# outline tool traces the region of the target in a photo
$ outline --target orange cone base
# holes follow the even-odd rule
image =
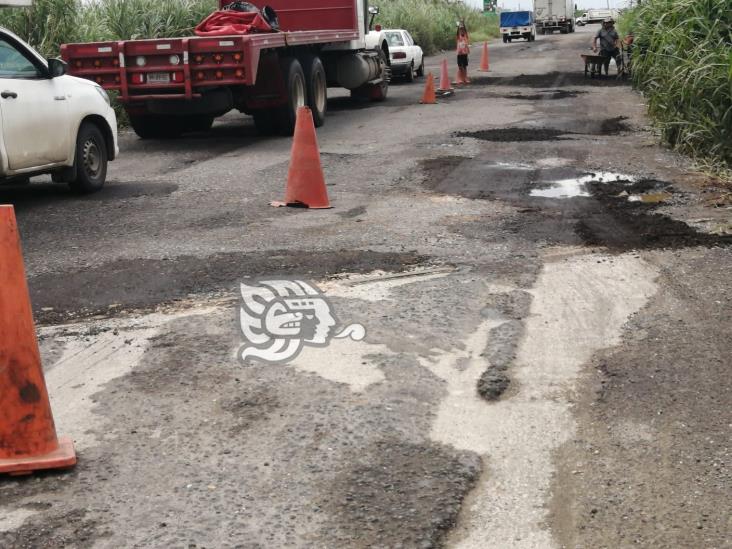
[[[62,436],[59,440],[59,448],[53,452],[43,455],[22,458],[0,459],[0,473],[5,473],[13,476],[28,475],[36,471],[42,470],[66,468],[74,466],[77,461],[72,439]]]
[[[307,205],[301,202],[289,202],[291,203],[280,201],[272,201],[268,204],[273,207],[290,207],[312,209],[329,209],[333,207],[329,204],[325,205]]]

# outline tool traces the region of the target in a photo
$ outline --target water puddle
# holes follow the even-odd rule
[[[630,184],[636,181],[636,178],[632,176],[610,172],[598,172],[576,178],[558,180],[550,183],[547,188],[534,189],[530,192],[530,196],[535,197],[565,199],[563,198],[586,197],[591,196],[587,184],[592,183],[626,182]]]
[[[672,194],[668,192],[652,192],[654,193],[638,194],[632,194],[628,196],[628,201],[632,202],[653,203],[659,203],[664,202],[671,198]]]

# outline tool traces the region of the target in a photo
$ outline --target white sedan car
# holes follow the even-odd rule
[[[423,52],[420,46],[416,45],[408,31],[401,29],[388,29],[383,31],[388,42],[391,60],[391,71],[394,76],[405,76],[408,82],[414,81],[415,71],[417,76],[423,76],[424,72],[424,65]]]
[[[105,182],[108,162],[116,157],[118,153],[116,117],[107,93],[96,83],[66,75],[66,63],[57,59],[45,59],[10,31],[0,28],[0,183],[26,182],[31,175],[51,174],[54,181],[68,183],[74,191],[91,192],[101,189]]]

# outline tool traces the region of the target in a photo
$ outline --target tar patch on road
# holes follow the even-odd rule
[[[468,137],[478,139],[485,141],[502,142],[544,141],[556,141],[567,140],[562,136],[572,132],[548,128],[499,128],[484,130],[456,132],[456,137]]]
[[[551,245],[575,245],[601,246],[620,252],[637,249],[655,249],[726,245],[732,244],[732,236],[703,234],[687,224],[655,211],[663,202],[631,202],[628,195],[648,193],[667,194],[672,197],[681,196],[669,183],[648,179],[633,182],[626,180],[587,183],[586,196],[554,198],[531,196],[531,190],[544,188],[554,180],[585,175],[570,168],[544,169],[490,162],[455,156],[449,156],[421,162],[424,175],[422,185],[437,193],[461,196],[468,199],[499,200],[515,207],[517,215],[507,218],[497,227],[486,227],[484,222],[465,223],[451,229],[470,238],[485,239],[515,235],[530,241]],[[623,124],[622,119],[608,119],[606,129],[613,131]]]
[[[169,259],[121,259],[93,268],[71,273],[46,273],[28,279],[37,321],[44,323],[51,323],[77,317],[109,312],[110,305],[125,309],[149,309],[159,304],[187,297],[194,294],[231,289],[239,281],[247,277],[276,276],[301,276],[307,279],[316,279],[339,273],[363,273],[379,270],[397,272],[425,262],[428,258],[412,252],[392,253],[362,250],[306,251],[274,250],[266,252],[238,252],[220,253],[205,257],[181,256]]]
[[[480,458],[472,454],[455,451],[447,447],[434,444],[416,444],[395,440],[384,440],[360,451],[352,457],[353,467],[340,473],[335,479],[327,500],[321,504],[328,511],[330,518],[321,535],[332,547],[439,547],[446,532],[455,525],[462,501],[475,484],[481,471]]]
[[[642,193],[659,189],[674,191],[664,183],[651,180],[644,180],[630,185],[625,185],[621,182],[607,183],[590,183],[589,188],[596,206],[589,208],[588,215],[581,216],[577,221],[575,227],[576,232],[586,244],[603,246],[620,251],[635,249],[678,248],[698,246],[732,245],[732,235],[712,235],[700,232],[683,222],[655,212],[659,203],[630,202],[620,195],[624,193]]]
[[[486,97],[522,100],[534,101],[553,100],[558,100],[571,98],[575,98],[580,94],[588,93],[586,91],[574,90],[541,90],[540,92],[531,94],[514,93],[504,94],[490,93],[483,95]]]
[[[631,129],[624,120],[628,118],[623,116],[605,119],[576,121],[571,128],[564,129],[550,128],[501,128],[472,131],[463,131],[455,133],[455,137],[469,137],[485,141],[498,142],[558,141],[566,140],[568,135],[578,134],[606,136],[618,135]]]
[[[584,77],[581,61],[578,57],[578,70],[574,72],[552,72],[540,74],[524,74],[512,77],[496,77],[476,75],[472,77],[472,86],[503,86],[540,88],[559,88],[573,86],[595,86],[604,87],[629,86],[630,82],[619,78],[611,73],[609,77],[594,78]]]

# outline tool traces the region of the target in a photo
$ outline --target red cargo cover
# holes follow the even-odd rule
[[[244,12],[229,10],[217,11],[208,16],[200,23],[195,27],[195,34],[199,36],[221,36],[262,32],[272,32],[273,30],[267,22],[263,19],[259,13],[253,12]]]

